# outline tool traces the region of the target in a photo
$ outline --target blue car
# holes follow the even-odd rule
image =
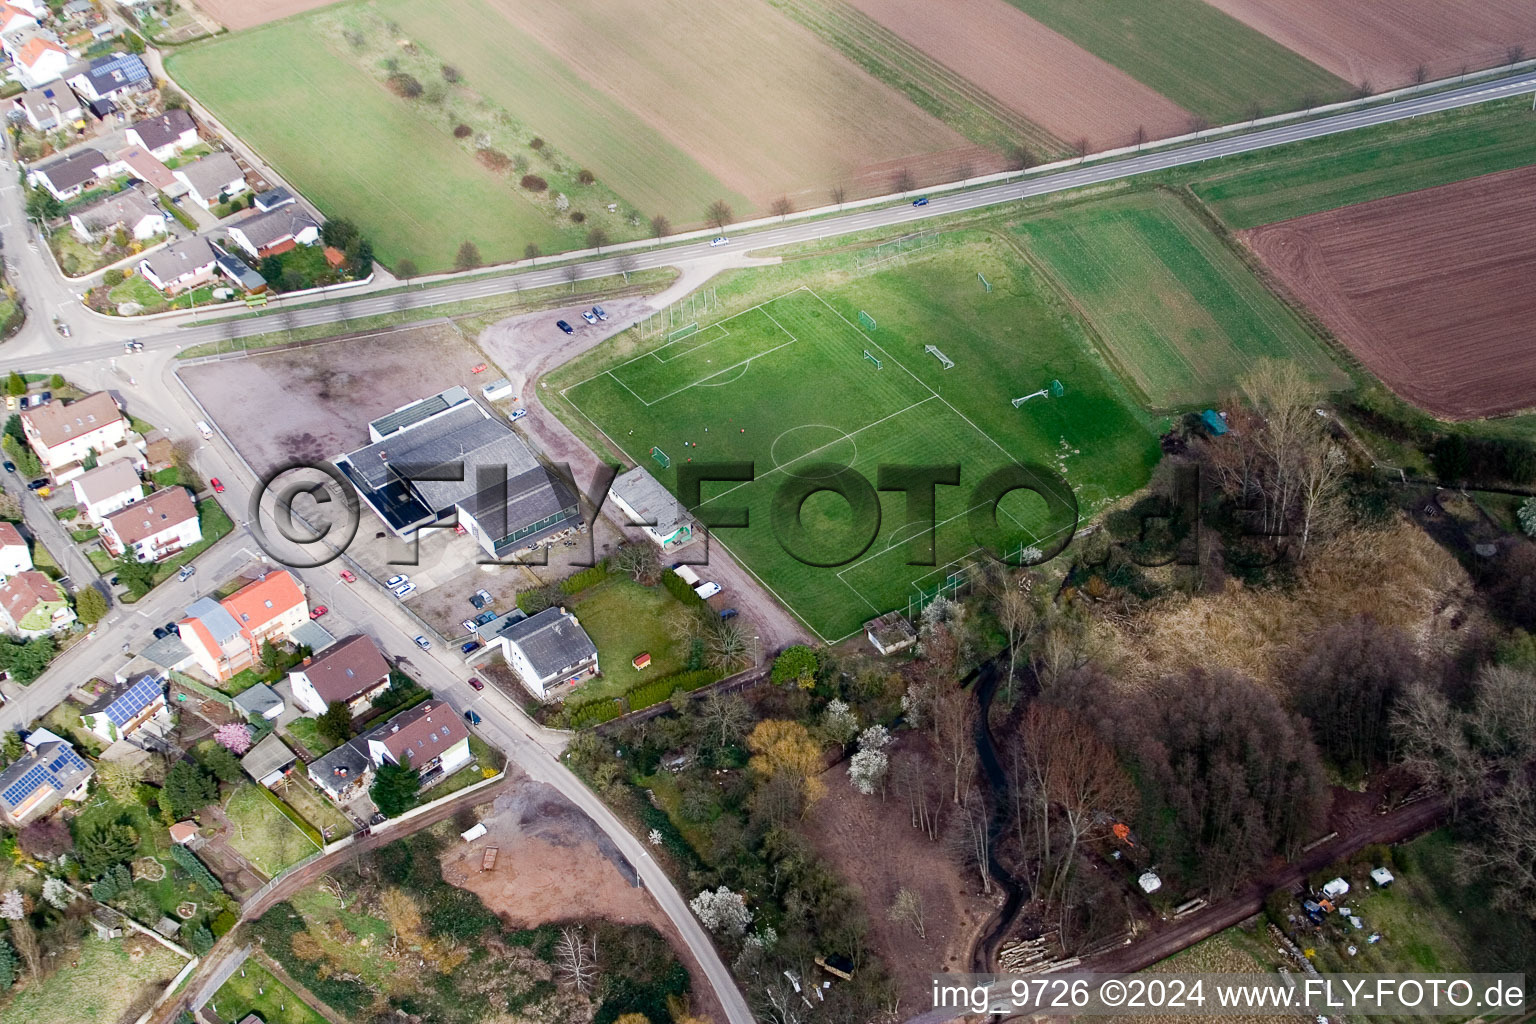
[[[920,197],[912,201],[912,205],[915,207],[922,207],[928,205],[929,201],[928,197]]]
[[[474,710],[465,710],[464,717],[467,722],[472,725],[477,725],[481,724],[482,719]]]
[[[461,645],[461,652],[466,655],[472,653],[480,648],[481,644],[477,641],[471,641]]]
[[[574,328],[567,322],[563,320],[560,320],[556,322],[558,328],[568,335],[574,334]]]

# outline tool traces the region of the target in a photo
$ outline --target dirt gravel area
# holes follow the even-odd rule
[[[1002,894],[994,889],[998,901],[981,895],[979,874],[961,867],[941,843],[928,839],[923,831],[912,827],[907,801],[890,786],[885,797],[865,796],[853,789],[841,763],[821,776],[829,793],[809,811],[803,828],[819,853],[831,862],[839,876],[862,894],[868,920],[870,945],[881,956],[896,985],[903,1016],[932,1005],[930,978],[936,972],[968,972],[971,968],[971,951],[981,930],[1001,902]],[[911,924],[890,921],[886,913],[902,887],[918,893],[924,917],[924,936],[919,936]],[[903,760],[914,757],[926,741],[907,733],[889,747],[893,767]]]
[[[297,461],[320,462],[368,443],[368,422],[401,406],[461,383],[476,393],[484,379],[500,373],[472,374],[471,369],[486,359],[454,326],[438,323],[269,350],[251,356],[181,367],[181,377],[258,474]]]
[[[332,4],[339,0],[197,0],[197,7],[227,28],[233,30],[248,28]]]
[[[1293,294],[1305,302],[1372,372],[1400,395],[1439,416],[1456,419],[1489,416],[1536,407],[1536,347],[1531,346],[1531,324],[1536,322],[1536,289],[1530,288],[1531,268],[1536,260],[1536,209],[1529,200],[1536,187],[1536,167],[1528,167],[1261,227],[1240,234]]]
[[[1190,112],[1002,0],[948,0],[937,10],[931,0],[850,0],[852,5],[933,58],[970,80],[1002,103],[1063,140],[1086,137],[1094,150],[1127,144],[1139,124],[1152,139],[1186,132]]]
[[[1342,2],[1335,0],[1206,0],[1215,7],[1353,84],[1368,81],[1376,91],[1412,84],[1415,68],[1424,64],[1431,78],[1455,76],[1465,69],[1478,69],[1506,64],[1509,47],[1522,46],[1527,55],[1536,52],[1536,0],[1396,0],[1390,3]]]
[[[482,839],[452,846],[440,857],[444,880],[478,894],[488,907],[518,927],[532,927],[549,922],[598,917],[620,922],[649,924],[666,937],[692,974],[694,1009],[708,1020],[725,1020],[711,989],[666,916],[644,888],[636,884],[635,870],[590,818],[548,785],[524,779],[496,796],[491,813],[480,818],[489,831]],[[481,871],[484,851],[490,846],[500,850],[494,869]]]
[[[492,7],[563,60],[586,81],[609,94],[690,155],[726,185],[761,207],[785,192],[814,187],[823,195],[830,185],[856,177],[861,168],[899,158],[974,148],[959,134],[765,2],[729,0],[492,0]]]

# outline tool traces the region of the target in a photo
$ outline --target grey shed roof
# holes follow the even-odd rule
[[[690,516],[678,501],[645,468],[636,466],[615,478],[610,493],[620,499],[648,522],[654,523],[653,529],[660,534],[665,535],[690,522]]]
[[[316,621],[311,620],[301,624],[292,631],[291,638],[296,645],[307,647],[316,654],[336,644],[336,638]]]
[[[516,644],[543,679],[596,656],[597,651],[592,641],[572,615],[557,608],[547,608],[542,612],[510,625],[502,634],[508,641]]]
[[[404,406],[370,422],[370,436],[376,435],[382,438],[402,429],[409,428],[452,407],[469,401],[468,389],[460,385]]]
[[[56,190],[63,191],[82,184],[96,177],[99,169],[104,168],[109,162],[98,150],[88,148],[68,155],[44,167],[37,168],[37,173],[46,177]]]
[[[201,597],[186,608],[187,617],[200,619],[216,642],[222,645],[226,641],[238,635],[242,629],[231,613],[217,601],[209,597]]]
[[[458,502],[496,543],[514,535],[529,543],[533,542],[543,531],[524,532],[536,525],[568,513],[548,528],[557,529],[578,510],[578,500],[568,486],[541,465],[536,466],[508,480],[504,490],[498,484],[472,493]]]
[[[258,683],[235,697],[233,701],[235,708],[249,717],[263,716],[275,708],[283,704],[283,699],[272,687],[264,683]]]
[[[267,736],[253,747],[240,761],[242,769],[254,779],[258,781],[275,771],[285,768],[296,760],[296,756],[275,733]]]
[[[223,151],[206,156],[178,169],[197,193],[205,199],[216,196],[222,187],[243,177],[233,157]]]
[[[355,738],[309,764],[308,775],[321,788],[332,794],[338,793],[348,785],[364,775],[371,765],[364,740]]]
[[[293,196],[286,188],[279,186],[254,196],[254,200],[258,210],[267,211],[295,201]]]
[[[447,475],[454,466],[463,465],[462,481],[414,480],[413,486],[437,512],[445,511],[475,492],[479,467],[502,467],[510,480],[539,465],[527,447],[506,425],[488,415],[476,402],[470,401],[451,408],[435,419],[395,433],[347,456],[358,474],[373,490],[381,489],[397,478],[396,470],[409,476]]]
[[[140,657],[164,668],[175,668],[191,657],[191,651],[179,637],[173,634],[162,639],[154,641],[140,652]]]
[[[173,243],[146,256],[144,261],[161,281],[175,281],[182,276],[214,263],[216,253],[210,241],[201,235]]]

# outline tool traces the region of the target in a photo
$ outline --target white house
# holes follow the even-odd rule
[[[84,473],[71,481],[77,504],[83,509],[85,521],[99,526],[105,517],[141,499],[145,493],[138,473],[130,460],[114,460]]]
[[[85,102],[117,98],[132,92],[147,91],[153,87],[153,80],[147,68],[137,55],[119,52],[90,62],[85,70],[70,77],[67,82]]]
[[[16,4],[4,3],[0,8],[0,47],[11,57],[26,42],[25,38],[18,38],[22,30],[38,27],[39,16]]]
[[[167,233],[168,223],[166,215],[138,188],[131,188],[70,214],[70,223],[75,234],[84,242],[88,243],[106,233],[121,227],[138,241],[146,241]]]
[[[268,641],[281,642],[292,639],[294,630],[309,622],[309,612],[302,581],[284,570],[270,572],[221,601],[206,597],[199,599],[187,608],[187,617],[180,621],[180,639],[190,651],[195,664],[212,679],[223,681],[258,661],[262,644]]]
[[[693,539],[692,518],[684,507],[645,469],[638,466],[616,476],[608,496],[618,508],[656,544],[666,550],[685,546]]]
[[[217,152],[201,158],[172,172],[177,179],[187,186],[189,195],[201,208],[208,209],[219,202],[221,196],[232,196],[249,190],[242,171],[229,153]]]
[[[390,667],[370,637],[357,634],[341,641],[317,656],[305,660],[288,674],[295,699],[311,716],[324,713],[331,702],[340,701],[347,704],[354,718],[367,709],[389,686]]]
[[[59,484],[84,473],[83,462],[93,455],[99,457],[129,442],[129,425],[111,395],[106,392],[95,392],[69,403],[57,401],[20,412],[21,422],[24,433],[46,472]]]
[[[450,706],[440,700],[429,699],[416,707],[404,712],[364,737],[369,758],[375,766],[387,764],[408,765],[420,772],[424,785],[440,772],[445,777],[468,763],[471,758],[468,742],[468,732],[463,722]]]
[[[138,562],[159,562],[201,541],[202,537],[196,508],[185,487],[176,486],[161,490],[114,513],[105,516],[102,522],[100,536],[104,549],[115,558],[130,550]]]
[[[599,673],[598,652],[575,616],[564,609],[551,607],[525,619],[507,622],[492,641],[502,644],[504,657],[528,689],[537,697],[545,700],[559,685],[574,685]]]
[[[74,62],[68,51],[48,34],[37,30],[14,52],[15,76],[22,85],[28,88],[35,88],[59,78]]]
[[[287,203],[265,212],[253,214],[228,224],[229,238],[253,257],[260,257],[290,249],[297,245],[313,245],[320,240],[320,228],[315,219],[296,203]]]
[[[0,580],[7,579],[18,574],[33,569],[33,564],[29,547],[15,525],[5,522],[0,522]]]
[[[160,160],[165,161],[196,145],[198,141],[197,127],[190,114],[182,108],[168,109],[162,114],[135,123],[126,130],[126,140],[131,145],[137,145]]]
[[[42,132],[65,126],[81,118],[82,111],[78,100],[62,79],[57,79],[29,90],[14,99],[15,108],[21,110],[33,129]]]
[[[44,0],[10,0],[5,7],[18,9],[28,13],[35,19],[41,19],[49,14],[49,9]]]
[[[152,722],[169,718],[165,687],[166,675],[151,673],[123,683],[109,684],[93,684],[100,687],[92,702],[83,709],[80,718],[83,726],[109,742],[130,738]]]
[[[197,235],[190,238],[170,244],[145,256],[138,264],[139,273],[162,293],[172,296],[200,286],[214,279],[218,252],[205,236]]]
[[[29,185],[44,188],[62,202],[74,198],[99,181],[106,174],[112,162],[97,150],[90,148],[74,150],[65,156],[46,165],[29,169],[27,179]]]
[[[0,585],[0,625],[8,631],[26,637],[47,635],[69,626],[76,618],[62,589],[46,575],[34,570],[19,572]]]

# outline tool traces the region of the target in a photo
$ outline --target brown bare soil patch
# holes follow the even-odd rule
[[[1396,0],[1392,2],[1340,2],[1336,0],[1206,0],[1214,6],[1351,83],[1369,81],[1377,90],[1410,84],[1415,68],[1423,64],[1433,78],[1457,75],[1464,69],[1477,69],[1505,64],[1509,46],[1522,45],[1528,54],[1536,50],[1536,4],[1529,0]]]
[[[1002,0],[948,0],[938,10],[930,0],[850,0],[851,4],[934,59],[967,78],[1002,103],[1063,140],[1087,137],[1095,150],[1129,143],[1138,124],[1146,129],[1149,139],[1185,132],[1190,116],[1183,108]]]
[[[726,0],[493,0],[492,6],[598,89],[605,91],[693,157],[729,187],[763,206],[787,191],[819,189],[858,177],[861,168],[911,156],[974,149],[963,137],[867,73],[817,37],[765,3]]]
[[[1531,325],[1536,322],[1536,291],[1529,286],[1536,253],[1536,209],[1529,200],[1536,185],[1536,167],[1527,167],[1261,227],[1241,234],[1292,292],[1306,302],[1366,366],[1396,392],[1437,415],[1454,419],[1489,416],[1536,406],[1536,346],[1531,345]]]
[[[989,921],[998,904],[980,894],[980,879],[975,870],[962,867],[941,843],[928,839],[922,830],[912,827],[907,801],[890,785],[884,798],[859,794],[849,783],[845,766],[840,763],[822,776],[829,792],[811,810],[803,827],[818,852],[830,861],[837,874],[862,894],[868,918],[870,946],[881,956],[898,991],[902,1017],[932,1005],[929,979],[936,972],[969,972],[971,951],[982,927]],[[913,889],[921,899],[926,934],[921,938],[910,924],[889,921],[887,911],[901,888]],[[893,776],[902,761],[925,756],[926,741],[923,737],[904,733],[890,748]]]
[[[338,0],[197,0],[196,6],[228,29],[237,30],[255,26],[332,4]]]

